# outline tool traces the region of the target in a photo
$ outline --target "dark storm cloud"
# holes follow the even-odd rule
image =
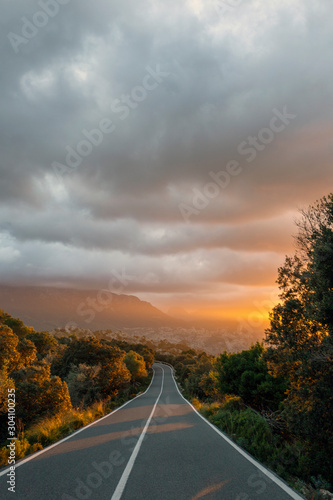
[[[218,284],[273,285],[274,267],[292,247],[292,221],[298,207],[309,204],[326,193],[332,179],[331,170],[333,141],[331,69],[332,65],[333,17],[329,1],[248,1],[221,17],[214,9],[214,2],[110,1],[0,1],[2,30],[0,88],[1,151],[0,170],[0,228],[1,232],[0,271],[4,281],[58,282],[84,279],[88,283],[102,283],[103,270],[111,261],[115,267],[141,268],[135,289],[171,293],[193,289],[221,293]],[[198,205],[198,192],[204,194],[214,174],[225,171],[230,160],[238,161],[240,172],[224,187],[218,186],[218,194]],[[294,117],[286,123],[280,117],[272,131],[272,119],[285,111]],[[186,223],[180,209],[180,203],[195,210]],[[252,143],[271,134],[271,141]],[[88,150],[81,144],[89,137]],[[65,168],[64,176],[54,164]]]

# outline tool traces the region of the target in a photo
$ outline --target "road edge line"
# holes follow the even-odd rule
[[[153,376],[151,381],[147,389],[142,393],[136,396],[125,403],[111,412],[79,429],[70,434],[59,441],[48,446],[39,451],[32,454],[25,458],[20,459],[19,461],[15,463],[15,468],[20,466],[35,458],[49,450],[73,437],[81,432],[86,429],[92,426],[115,413],[120,410],[133,401],[147,393],[151,386],[155,377],[155,371],[153,367]],[[0,477],[6,474],[12,466],[7,467],[7,468],[0,472]]]
[[[210,422],[201,414],[198,411],[181,393],[179,389],[173,373],[174,369],[172,367],[171,372],[172,378],[178,392],[185,402],[196,412],[198,416],[235,449],[243,456],[254,465],[270,479],[274,482],[280,487],[295,500],[306,500],[304,496],[302,496],[294,490],[278,476],[272,471],[271,471],[253,457],[247,452],[240,447],[233,441],[224,433],[213,424]]]

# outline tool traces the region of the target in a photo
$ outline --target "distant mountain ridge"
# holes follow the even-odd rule
[[[10,286],[0,285],[0,307],[13,316],[18,317],[28,326],[32,326],[37,330],[51,330],[69,325],[92,330],[119,329],[138,327],[160,327],[166,326],[171,327],[184,326],[184,322],[167,315],[148,302],[143,301],[132,295],[118,294],[105,290],[81,290],[50,287]]]

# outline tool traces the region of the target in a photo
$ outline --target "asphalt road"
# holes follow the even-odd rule
[[[147,391],[114,412],[56,444],[19,462],[15,470],[16,482],[15,493],[8,491],[6,470],[0,473],[0,499],[33,500],[207,500],[223,499],[228,500],[286,500],[303,498],[292,490],[280,479],[255,460],[199,415],[180,394],[174,380],[171,369],[167,365],[154,364],[154,379]]]

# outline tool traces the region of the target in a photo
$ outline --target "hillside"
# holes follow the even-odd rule
[[[62,288],[44,287],[22,287],[0,286],[0,307],[15,317],[20,317],[27,325],[32,326],[37,330],[52,330],[58,327],[64,327],[69,324],[92,330],[144,328],[171,327],[183,326],[184,322],[173,318],[162,312],[151,304],[141,300],[136,296],[103,292],[96,290],[78,290]]]
[[[81,329],[84,336],[97,331],[104,332],[121,330],[129,338],[135,338],[139,342],[150,341],[158,344],[160,349],[164,342],[170,342],[174,345],[184,343],[192,348],[216,354],[225,350],[229,352],[238,351],[247,348],[260,337],[260,332],[241,332],[236,324],[220,324],[213,322],[195,322],[169,316],[148,302],[140,300],[137,296],[102,292],[95,290],[80,290],[50,287],[24,287],[0,286],[0,307],[14,317],[18,317],[27,325],[32,326],[38,331],[54,331],[59,328],[68,332],[73,329]]]

